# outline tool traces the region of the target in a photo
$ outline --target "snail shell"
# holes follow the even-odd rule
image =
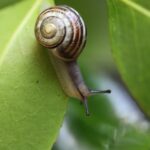
[[[83,49],[84,46],[86,41],[86,28],[82,18],[80,16],[76,10],[67,6],[57,6],[46,9],[42,12],[37,19],[35,31],[36,37],[41,44],[46,47],[50,49],[52,49],[52,53],[61,59],[67,61],[71,61],[76,59]]]

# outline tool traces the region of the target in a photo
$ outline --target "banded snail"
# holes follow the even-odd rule
[[[39,16],[36,22],[35,29],[35,33],[37,41],[42,45],[47,48],[51,58],[52,63],[54,67],[63,89],[68,96],[77,98],[82,101],[85,107],[86,113],[89,116],[89,112],[87,102],[87,97],[98,93],[109,93],[112,91],[108,90],[103,91],[95,90],[91,90],[86,86],[84,82],[78,66],[76,62],[76,60],[79,55],[82,51],[85,45],[86,41],[86,28],[83,20],[80,16],[77,11],[70,7],[66,6],[54,6],[43,11]]]

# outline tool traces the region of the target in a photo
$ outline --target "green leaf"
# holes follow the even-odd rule
[[[63,119],[66,108],[67,98],[64,94],[58,82],[54,71],[49,60],[46,50],[37,43],[35,39],[34,32],[34,25],[37,17],[41,9],[41,6],[45,5],[46,2],[42,0],[25,0],[0,10],[0,43],[1,41],[0,48],[0,150],[49,150],[55,140]],[[50,4],[53,5],[53,1],[50,1]]]
[[[118,67],[122,77],[127,85],[132,94],[139,104],[142,109],[149,115],[150,115],[150,96],[149,92],[150,86],[150,71],[149,73],[150,65],[150,58],[149,60],[150,52],[150,39],[149,41],[150,31],[149,29],[150,25],[150,12],[148,6],[150,6],[150,1],[144,0],[137,0],[133,1],[129,0],[108,0],[109,10],[109,16],[112,46],[114,56]]]

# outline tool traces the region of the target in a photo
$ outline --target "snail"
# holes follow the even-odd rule
[[[81,75],[79,67],[77,63],[77,58],[80,54],[85,46],[87,33],[84,21],[82,19],[77,11],[70,7],[65,5],[61,5],[59,6],[54,6],[47,9],[40,13],[40,14],[37,19],[35,27],[35,35],[38,42],[42,45],[47,48],[53,65],[55,69],[56,73],[64,91],[68,96],[77,98],[78,99],[84,104],[85,108],[86,115],[89,115],[89,111],[87,101],[87,97],[99,93],[109,93],[112,91],[108,90],[101,91],[99,90],[92,90],[87,87]]]

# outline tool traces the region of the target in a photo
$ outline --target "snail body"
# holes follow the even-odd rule
[[[48,48],[48,52],[50,56],[52,63],[54,67],[59,80],[61,84],[63,89],[68,96],[73,97],[74,97],[80,100],[84,103],[87,116],[89,113],[87,103],[87,97],[94,94],[99,93],[110,93],[110,90],[101,91],[97,90],[96,91],[92,90],[89,89],[84,82],[84,81],[80,72],[80,70],[77,64],[77,57],[79,56],[83,49],[85,45],[86,41],[86,28],[83,20],[80,16],[77,11],[70,7],[66,6],[55,6],[47,9],[42,12],[39,16],[36,22],[35,29],[35,34],[38,42],[45,47]]]
[[[87,87],[84,83],[84,81],[81,75],[80,70],[76,62],[65,62],[59,59],[60,60],[56,60],[54,56],[52,55],[50,55],[52,63],[54,67],[59,80],[61,84],[63,89],[68,96],[76,98],[82,101],[83,99],[83,95],[86,96],[88,96],[90,93],[89,89]],[[59,69],[59,70],[56,69],[60,68]]]

